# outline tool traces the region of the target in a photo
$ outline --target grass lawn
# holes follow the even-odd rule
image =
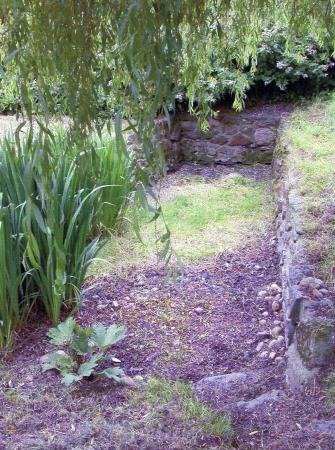
[[[172,233],[172,244],[176,253],[184,263],[189,263],[209,257],[215,257],[224,251],[237,249],[250,243],[256,238],[261,236],[273,214],[273,205],[268,182],[259,182],[235,173],[214,180],[196,176],[188,176],[179,179],[163,190],[161,203],[165,219]],[[139,219],[143,244],[139,241],[133,232],[129,231],[120,236],[113,236],[98,257],[105,261],[97,261],[91,268],[91,275],[108,274],[124,270],[132,266],[139,266],[157,263],[157,246],[154,241],[165,231],[161,222],[149,223],[150,215],[142,213]]]

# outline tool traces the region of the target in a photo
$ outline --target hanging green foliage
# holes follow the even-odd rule
[[[214,44],[218,46],[228,66],[232,60],[237,68],[254,61],[264,21],[274,21],[288,28],[288,46],[298,30],[302,33],[313,32],[317,40],[326,38],[334,40],[335,0],[322,0],[316,3],[312,0],[233,0],[177,0],[173,1],[157,0],[45,0],[2,0],[2,16],[1,51],[5,65],[13,61],[19,69],[18,81],[25,110],[29,115],[32,110],[32,100],[38,96],[40,112],[53,111],[52,81],[57,77],[61,81],[67,110],[74,123],[74,127],[83,132],[97,124],[97,113],[100,95],[104,93],[110,100],[109,107],[125,117],[132,118],[132,125],[141,139],[144,154],[150,162],[153,150],[150,140],[153,127],[153,120],[159,110],[165,111],[173,102],[179,84],[185,86],[191,107],[196,91],[202,107],[206,113],[206,98],[201,83],[208,60],[208,48]]]

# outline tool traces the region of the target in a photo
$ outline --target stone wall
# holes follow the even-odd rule
[[[287,379],[289,387],[300,389],[303,384],[312,380],[322,366],[329,364],[334,352],[335,336],[334,317],[332,313],[334,307],[330,292],[326,289],[322,280],[318,278],[318,267],[311,256],[306,236],[305,224],[309,221],[305,218],[304,200],[299,188],[299,177],[290,163],[291,149],[290,143],[285,137],[284,133],[280,133],[280,138],[275,149],[273,165],[275,180],[275,192],[277,207],[277,224],[278,252],[281,258],[280,262],[285,318],[286,343],[288,348],[287,355]]]
[[[173,123],[171,131],[167,132],[167,128],[160,122],[161,141],[164,147],[169,160],[175,162],[192,160],[204,164],[222,164],[226,165],[237,164],[249,164],[260,163],[271,164],[277,131],[282,116],[288,111],[288,107],[268,106],[261,106],[256,108],[251,108],[241,113],[235,113],[230,109],[220,109],[214,118],[209,118],[209,130],[204,132],[200,129],[197,119],[185,113],[176,114],[173,118]]]

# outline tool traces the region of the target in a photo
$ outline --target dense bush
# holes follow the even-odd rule
[[[8,343],[15,328],[32,308],[42,306],[53,323],[57,324],[63,306],[73,310],[80,300],[80,290],[88,267],[103,244],[100,235],[114,228],[127,203],[136,182],[131,160],[125,153],[116,149],[115,142],[106,138],[93,140],[79,153],[77,148],[68,146],[61,134],[53,140],[41,135],[33,140],[28,137],[22,142],[7,138],[1,143],[0,156],[0,347]]]
[[[209,50],[210,63],[201,83],[206,89],[208,102],[213,103],[222,99],[227,95],[235,96],[239,101],[246,95],[250,98],[263,96],[274,100],[279,99],[289,99],[316,94],[322,90],[328,90],[335,87],[335,63],[332,57],[333,47],[326,44],[322,45],[310,35],[296,38],[294,42],[288,47],[288,34],[284,29],[273,27],[264,29],[261,41],[257,51],[257,60],[255,66],[247,66],[241,72],[235,65],[233,59],[228,66],[225,56],[220,53],[219,46],[214,45]],[[186,101],[186,96],[182,88],[177,100]]]
[[[291,91],[294,89],[296,95],[305,95],[311,93],[316,93],[323,89],[330,89],[335,87],[334,70],[335,63],[331,56],[333,51],[331,46],[323,45],[319,44],[311,35],[304,38],[296,39],[292,48],[286,51],[287,38],[285,31],[274,28],[263,31],[263,42],[258,51],[257,66],[255,73],[252,78],[253,83],[262,82],[264,86],[276,87],[281,91]],[[306,86],[309,90],[306,93]]]

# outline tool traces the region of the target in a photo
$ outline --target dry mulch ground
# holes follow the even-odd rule
[[[274,228],[254,243],[239,250],[185,268],[184,276],[176,284],[165,282],[163,272],[156,268],[130,270],[127,279],[110,276],[88,281],[84,292],[85,302],[77,316],[81,324],[101,322],[106,325],[113,323],[125,324],[128,336],[115,350],[116,356],[121,359],[123,367],[128,375],[141,375],[145,380],[153,376],[193,383],[206,376],[249,370],[263,370],[264,376],[255,395],[274,389],[285,390],[285,364],[260,357],[256,349],[259,339],[258,332],[271,330],[274,320],[281,320],[281,313],[264,318],[261,312],[265,306],[257,301],[257,292],[265,286],[278,281],[278,259],[275,247]],[[5,356],[0,367],[0,449],[169,449],[200,448],[187,446],[181,435],[174,440],[158,441],[154,435],[150,446],[147,441],[126,440],[131,415],[127,410],[128,388],[114,385],[107,381],[86,382],[78,389],[66,389],[60,383],[57,374],[41,372],[39,358],[50,349],[46,339],[47,326],[42,321],[36,328],[24,330],[18,339],[16,351]],[[287,392],[281,400],[248,414],[232,409],[231,414],[235,433],[233,447],[243,449],[261,448],[270,449],[335,449],[335,439],[328,435],[314,434],[303,429],[314,419],[331,417],[334,413],[324,400],[324,394],[316,384],[313,388],[297,394]],[[219,411],[226,411],[224,399],[209,397],[203,399]],[[203,441],[202,448],[226,448],[224,444]],[[182,169],[181,173],[202,173],[213,169],[193,168],[189,170]],[[176,424],[168,421],[165,425],[169,434],[173,434]],[[261,173],[246,168],[255,179]],[[265,172],[260,178],[268,177],[269,169],[261,169]],[[240,400],[247,394],[241,392]]]

